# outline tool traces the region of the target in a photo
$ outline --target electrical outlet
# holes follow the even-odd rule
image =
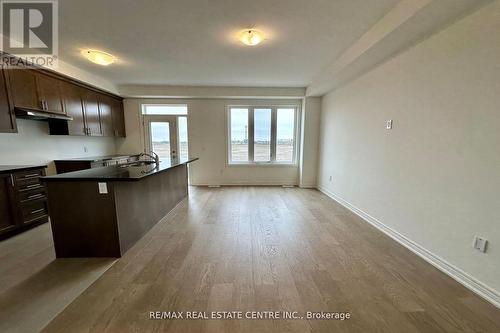
[[[485,238],[477,236],[474,237],[473,248],[478,250],[481,252],[485,253],[487,248],[487,244],[488,242]]]
[[[86,154],[88,151],[88,147],[84,146],[83,149]]]
[[[390,120],[386,120],[386,128],[387,130],[391,130],[393,127],[393,121],[392,119]]]
[[[330,174],[329,179],[330,183],[333,179],[333,178]]]

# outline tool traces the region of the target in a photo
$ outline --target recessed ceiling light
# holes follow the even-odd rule
[[[116,58],[112,55],[108,53],[102,51],[96,50],[82,50],[81,52],[83,56],[93,63],[105,66],[109,65],[115,62]]]
[[[257,45],[262,42],[264,38],[263,37],[262,33],[256,30],[252,29],[247,29],[243,31],[242,31],[240,35],[240,41],[244,44],[249,46],[253,46]]]

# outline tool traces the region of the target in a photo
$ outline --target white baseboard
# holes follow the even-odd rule
[[[245,182],[247,181],[240,182],[242,181],[228,182],[229,181],[221,182],[199,182],[190,184],[190,185],[195,186],[281,186],[285,185],[298,186],[297,182],[293,181],[286,180],[282,181],[253,181]]]
[[[500,308],[500,293],[494,289],[490,287],[439,257],[386,225],[357,207],[337,196],[325,188],[318,186],[317,189],[352,212],[384,233],[443,272],[470,290],[498,308]]]

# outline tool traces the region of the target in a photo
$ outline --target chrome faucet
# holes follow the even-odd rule
[[[143,156],[149,157],[151,159],[157,164],[159,164],[160,160],[158,154],[153,151],[152,151],[149,153],[144,152],[139,155],[139,159]]]

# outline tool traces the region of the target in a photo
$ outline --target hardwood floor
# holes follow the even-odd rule
[[[0,332],[38,332],[110,267],[115,260],[107,258],[56,259],[52,239],[50,224],[46,223],[9,239],[0,242]]]
[[[45,332],[403,332],[500,332],[500,311],[478,297],[318,191],[267,187],[226,187],[221,189],[191,188],[190,199],[184,201],[166,218],[154,228],[47,326]],[[149,320],[149,311],[300,311],[323,311],[350,312],[351,319],[343,321],[321,320]]]

